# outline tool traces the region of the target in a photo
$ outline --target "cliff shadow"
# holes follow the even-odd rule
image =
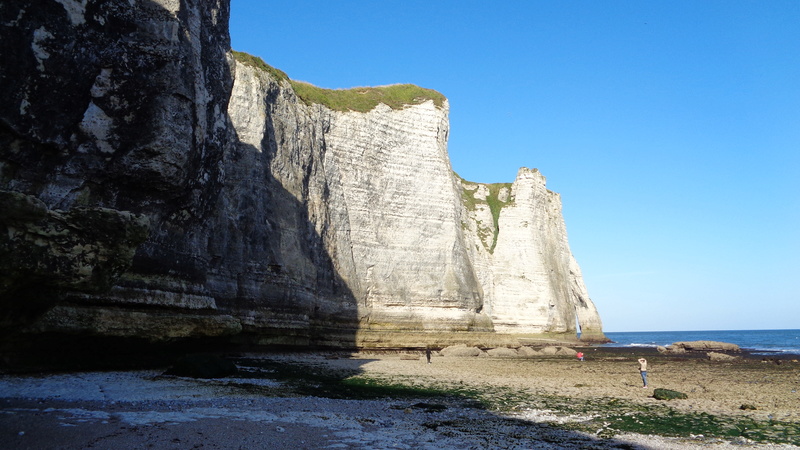
[[[2,17],[16,20],[13,27],[5,27],[0,52],[17,63],[0,67],[4,102],[0,107],[0,181],[3,189],[36,197],[49,209],[66,211],[82,206],[128,211],[149,217],[149,236],[136,250],[129,268],[103,292],[74,290],[56,276],[27,278],[31,300],[15,294],[15,302],[2,302],[3,316],[15,322],[13,335],[3,334],[0,346],[7,367],[26,360],[57,368],[125,367],[160,364],[173,355],[193,351],[232,351],[249,348],[353,348],[358,325],[357,300],[338,274],[318,222],[310,220],[307,191],[314,167],[297,165],[300,188],[290,193],[270,172],[279,139],[271,115],[263,150],[240,142],[226,113],[233,83],[227,56],[230,46],[227,27],[229,5],[224,1],[207,8],[190,8],[183,2],[171,4],[173,11],[158,2],[146,0],[132,8],[126,3],[90,2],[85,11],[47,1],[41,8],[14,1]],[[37,31],[45,26],[52,37],[32,47]],[[291,157],[303,159],[303,148],[295,148]],[[3,253],[11,260],[31,257],[13,253]]]
[[[317,230],[329,230],[326,199],[316,199],[316,206],[309,206],[309,185],[314,183],[311,166],[319,163],[311,157],[311,150],[307,149],[307,167],[297,166],[288,176],[296,176],[296,192],[289,192],[271,172],[276,156],[275,128],[269,115],[263,146],[258,148],[237,140],[223,157],[225,175],[215,216],[208,231],[208,270],[205,285],[214,295],[219,309],[243,320],[242,334],[233,340],[254,347],[334,348],[355,349],[359,322],[357,300],[353,292],[337,271],[337,265],[329,251],[332,244]],[[310,216],[312,207],[318,216],[314,222]]]

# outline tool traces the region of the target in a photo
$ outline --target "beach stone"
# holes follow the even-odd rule
[[[235,374],[239,371],[234,363],[219,356],[207,354],[195,354],[185,356],[179,359],[176,364],[165,372],[166,375],[182,376],[194,378],[220,378]]]
[[[457,344],[459,345],[450,346],[443,348],[440,352],[441,355],[447,357],[475,357],[480,356],[482,352],[479,348],[475,347],[468,347],[464,344]]]
[[[656,388],[653,395],[655,399],[662,400],[685,399],[689,397],[684,393],[672,390],[661,388]]]
[[[485,351],[489,356],[496,357],[515,357],[519,356],[517,350],[510,348],[503,347],[499,348],[496,348]]]
[[[567,356],[575,356],[577,353],[577,351],[571,348],[567,347],[558,347],[556,353],[556,355]]]
[[[701,340],[699,341],[685,341],[673,343],[672,347],[682,348],[688,351],[722,351],[739,352],[741,348],[736,344],[714,341],[709,341]]]
[[[535,349],[531,347],[527,346],[522,346],[518,351],[518,355],[521,356],[536,356],[541,355],[541,353]]]
[[[558,347],[552,346],[549,346],[542,348],[540,352],[543,355],[556,355],[558,350]]]
[[[708,358],[712,361],[731,361],[740,359],[740,357],[723,353],[715,352],[708,352],[707,354]]]
[[[668,345],[670,346],[662,347],[665,350],[661,353],[672,354],[682,354],[686,353],[686,349],[682,347],[673,345]]]

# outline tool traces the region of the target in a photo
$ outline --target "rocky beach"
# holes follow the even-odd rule
[[[239,373],[225,378],[201,379],[163,375],[164,369],[124,371],[4,375],[0,378],[0,447],[9,448],[529,448],[796,448],[800,440],[800,363],[790,357],[775,359],[745,353],[726,361],[711,360],[702,352],[679,355],[660,354],[654,349],[584,347],[585,362],[566,356],[503,357],[499,356],[447,357],[433,351],[431,364],[426,363],[424,352],[229,354]],[[650,388],[642,389],[636,359],[642,355],[648,359]],[[652,394],[660,387],[688,394],[686,399],[656,400]]]

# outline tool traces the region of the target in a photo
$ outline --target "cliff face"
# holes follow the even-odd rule
[[[535,169],[521,168],[513,184],[489,186],[462,181],[467,208],[472,219],[471,229],[474,243],[473,257],[480,272],[485,295],[484,300],[497,332],[518,334],[569,333],[581,332],[582,340],[600,340],[604,338],[599,316],[589,297],[579,268],[569,248],[559,195],[546,189],[544,176]],[[576,321],[581,329],[576,331]],[[490,204],[495,210],[493,215]]]
[[[336,111],[300,100],[287,81],[251,65],[234,61],[229,51],[225,0],[66,2],[54,0],[35,7],[17,0],[0,6],[0,58],[14,63],[0,66],[0,194],[3,260],[0,299],[6,353],[33,336],[99,336],[165,343],[194,338],[237,343],[352,346],[399,346],[464,340],[464,331],[485,343],[494,334],[575,333],[576,313],[585,337],[602,338],[600,322],[569,251],[558,196],[544,189],[544,177],[524,168],[496,202],[488,187],[462,181],[453,174],[447,154],[448,106],[429,101],[394,110],[382,104],[365,113]],[[56,272],[30,258],[32,254],[57,254],[81,264]],[[53,228],[55,220],[60,238],[45,242],[30,238]],[[83,225],[63,225],[65,217],[90,217]]]
[[[42,214],[11,222],[5,209],[0,218],[4,230],[0,257],[14,265],[13,277],[5,273],[0,305],[3,316],[18,319],[2,329],[4,354],[42,338],[44,347],[84,337],[93,345],[99,337],[165,342],[176,338],[235,335],[243,329],[239,320],[219,309],[208,285],[212,264],[207,248],[224,175],[223,156],[233,139],[226,113],[232,82],[228,59],[228,2],[206,1],[59,1],[27,2],[13,0],[0,6],[0,59],[7,62],[0,69],[0,187],[7,197],[24,193],[28,204],[40,203]],[[68,259],[73,255],[83,260],[74,270],[51,271],[36,263],[17,264],[30,259],[31,246]],[[146,224],[141,239],[131,239],[129,233],[102,231],[127,217],[137,218],[132,225]],[[33,239],[29,247],[18,245],[18,236],[35,236],[55,228],[59,239]],[[77,282],[87,273],[105,273],[88,280],[107,280],[96,287]],[[93,213],[94,221],[85,221],[78,212],[90,207],[104,214]],[[43,314],[18,314],[19,305],[39,305],[32,311]],[[108,254],[118,260],[110,267],[128,270],[106,270]],[[129,252],[113,253],[113,248],[132,248]]]
[[[290,242],[305,244],[312,235],[331,270],[321,280],[334,280],[346,296],[329,297],[317,285],[312,296],[317,305],[310,317],[327,322],[324,312],[335,313],[337,322],[349,323],[359,345],[398,345],[404,342],[426,343],[424,338],[410,336],[423,332],[492,331],[492,323],[482,311],[482,298],[466,248],[461,226],[463,210],[446,151],[448,105],[437,107],[431,102],[396,110],[382,104],[367,113],[334,111],[319,105],[308,106],[298,99],[289,84],[247,64],[235,63],[235,83],[228,114],[240,141],[239,154],[249,162],[236,164],[231,170],[268,171],[254,180],[245,173],[241,178],[250,184],[266,177],[278,184],[269,190],[284,193],[294,212],[302,221],[273,228],[281,229]],[[274,262],[290,275],[307,271],[319,279],[320,260],[293,268],[290,262],[305,252],[298,247],[287,253],[292,243],[274,251],[279,258],[292,258]],[[272,194],[261,192],[250,200],[261,203]],[[303,220],[308,230],[296,233]],[[392,331],[408,334],[388,337]],[[230,197],[241,198],[241,190]],[[297,284],[309,285],[308,279]]]

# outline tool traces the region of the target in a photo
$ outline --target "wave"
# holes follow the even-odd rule
[[[793,355],[800,355],[800,349],[794,348],[744,348],[744,350],[755,355],[773,355],[778,354]]]

